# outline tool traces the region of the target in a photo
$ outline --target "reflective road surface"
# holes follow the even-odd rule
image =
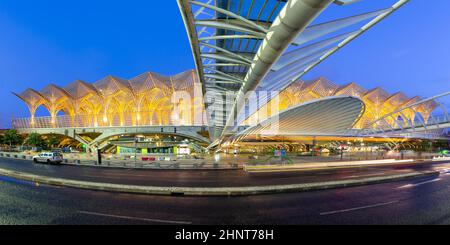
[[[450,174],[446,173],[447,164],[439,165],[442,172],[439,177],[418,179],[365,186],[331,190],[296,193],[238,197],[195,197],[173,196],[155,196],[114,193],[48,186],[1,177],[0,186],[0,224],[450,224]]]

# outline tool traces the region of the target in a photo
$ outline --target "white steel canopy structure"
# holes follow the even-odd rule
[[[338,96],[334,97],[328,97],[310,101],[287,109],[274,116],[273,116],[254,126],[248,128],[234,137],[238,141],[248,136],[262,135],[267,136],[286,136],[293,135],[297,136],[301,135],[306,136],[345,135],[363,115],[365,110],[364,102],[359,98],[348,96]]]
[[[259,99],[258,106],[249,112],[241,102],[248,91],[281,91],[331,55],[349,43],[409,1],[405,0],[394,1],[386,0],[387,5],[381,8],[372,9],[369,1],[338,0],[208,0],[177,0],[185,23],[203,92],[206,96],[205,105],[210,126],[212,139],[219,139],[246,119],[246,115],[253,113],[271,99],[270,95]],[[353,5],[364,6],[368,10],[355,15],[330,18],[326,18],[328,8],[337,8],[336,12],[345,13],[345,9]],[[325,19],[326,21],[315,23],[315,19]]]

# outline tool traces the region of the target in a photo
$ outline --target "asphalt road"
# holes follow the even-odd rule
[[[0,183],[0,224],[179,224],[329,224],[450,224],[450,174],[443,173],[437,178],[427,178],[365,186],[322,191],[239,197],[192,197],[158,196],[123,194],[47,186],[38,186],[33,183],[20,181],[2,177]]]
[[[41,164],[34,164],[28,161],[4,159],[0,160],[0,167],[43,175],[59,177],[75,177],[86,180],[143,184],[166,184],[211,186],[226,183],[230,186],[246,184],[270,184],[297,181],[305,182],[338,179],[358,178],[383,174],[403,173],[419,170],[438,170],[443,171],[438,178],[425,178],[381,184],[321,191],[238,197],[208,197],[158,196],[114,193],[41,185],[0,176],[0,224],[173,224],[177,225],[190,224],[450,224],[450,174],[445,173],[450,167],[449,163],[392,166],[322,170],[307,172],[250,174],[240,171],[203,171],[127,170],[69,166],[56,166]]]
[[[401,174],[424,170],[431,170],[445,163],[433,164],[408,164],[385,166],[371,166],[334,169],[325,169],[321,170],[277,173],[250,173],[240,170],[146,170],[126,169],[104,168],[88,167],[84,166],[60,165],[36,164],[30,161],[4,158],[0,158],[0,168],[45,176],[78,180],[110,183],[140,185],[159,186],[200,187],[218,187],[251,186],[306,183],[336,180],[356,179],[388,175]]]

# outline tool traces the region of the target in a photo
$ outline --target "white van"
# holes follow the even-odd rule
[[[33,156],[33,160],[36,164],[38,162],[53,163],[60,163],[63,161],[63,157],[61,153],[55,152],[43,152],[35,156]]]

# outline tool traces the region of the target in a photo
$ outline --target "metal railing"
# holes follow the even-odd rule
[[[149,113],[144,112],[139,114],[135,113],[110,115],[109,116],[97,115],[77,115],[73,116],[65,115],[54,117],[55,118],[49,116],[30,118],[32,117],[13,119],[12,122],[12,127],[15,129],[48,128],[81,128],[104,127],[120,127],[143,126],[207,126],[205,118],[196,118],[188,120],[177,119],[169,117],[162,119],[154,120],[156,119],[144,116]]]

